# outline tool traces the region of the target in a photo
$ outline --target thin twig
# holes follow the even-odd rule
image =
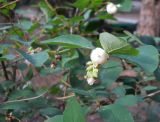
[[[33,100],[41,97],[45,95],[47,92],[45,92],[35,97],[27,98],[18,100],[14,100],[1,103],[0,104],[0,105],[9,103],[20,102]],[[55,97],[56,100],[64,100],[75,96],[75,94],[72,94],[67,96],[61,97]]]
[[[65,82],[63,82],[65,86],[66,84],[67,87],[71,87],[71,85],[69,83]]]
[[[20,1],[21,0],[16,0],[14,1],[4,5],[0,6],[0,9],[4,8],[15,3]]]
[[[49,0],[45,0],[45,2],[50,9],[54,12],[55,12],[56,15],[56,11],[51,5],[48,1]]]
[[[37,96],[23,99],[18,100],[14,100],[1,103],[0,104],[4,104],[18,102],[27,101],[36,99],[42,97],[43,96],[48,92],[45,92]]]
[[[155,96],[155,95],[160,94],[160,90],[157,91],[152,93],[151,93],[144,97],[144,99]]]
[[[89,37],[98,36],[100,34],[96,33],[98,34],[86,34],[82,33],[81,36]]]
[[[64,100],[75,96],[75,94],[72,94],[67,96],[61,97],[55,97],[56,100]]]
[[[70,51],[72,49],[66,49],[58,51],[59,54],[62,54]]]

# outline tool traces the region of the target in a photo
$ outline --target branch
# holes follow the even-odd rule
[[[16,74],[17,66],[15,65],[13,66],[12,67],[12,80],[15,81],[16,81]]]
[[[1,61],[2,67],[4,74],[4,75],[6,79],[6,80],[10,80],[9,79],[6,68],[5,63],[4,61]]]
[[[4,8],[15,3],[20,1],[21,0],[16,0],[14,1],[4,5],[0,6],[0,9]]]

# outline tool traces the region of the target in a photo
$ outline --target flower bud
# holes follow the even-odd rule
[[[50,66],[52,68],[56,68],[57,64],[57,63],[53,61]]]
[[[116,13],[118,9],[117,10],[117,5],[116,5],[112,3],[108,3],[106,7],[106,11],[110,14],[115,14]]]
[[[93,85],[94,84],[96,80],[93,78],[88,78],[87,81],[89,85]]]
[[[57,61],[61,61],[62,58],[61,55],[55,55],[55,57]]]
[[[106,61],[108,57],[108,54],[101,48],[96,48],[93,50],[92,51],[90,55],[90,58],[93,63],[97,65],[98,64],[104,64]]]
[[[92,61],[89,61],[85,64],[88,66],[89,66],[93,64]]]
[[[41,49],[43,48],[39,47],[35,49],[34,48],[34,52],[41,52],[43,50]]]

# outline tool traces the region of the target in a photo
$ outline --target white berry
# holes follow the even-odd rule
[[[87,81],[89,85],[93,85],[94,84],[96,80],[93,78],[87,78]]]
[[[108,57],[108,54],[101,48],[96,48],[93,50],[92,51],[90,55],[90,58],[93,63],[97,65],[102,64],[104,64],[106,61]]]
[[[116,5],[112,3],[108,3],[106,7],[106,11],[110,14],[115,14],[117,11],[117,5]]]

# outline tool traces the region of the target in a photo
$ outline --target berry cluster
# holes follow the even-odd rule
[[[105,63],[109,57],[109,55],[101,48],[96,48],[91,52],[90,57],[91,61],[87,62],[87,67],[86,69],[87,73],[85,77],[86,78],[89,85],[93,85],[95,82],[98,76],[98,74],[99,68],[98,70],[99,65],[101,65]]]

